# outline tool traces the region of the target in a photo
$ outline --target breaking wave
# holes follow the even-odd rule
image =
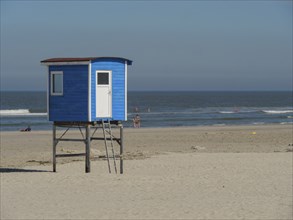
[[[48,114],[46,113],[32,113],[28,110],[30,109],[14,109],[12,110],[0,110],[0,116],[45,116]]]
[[[280,114],[293,113],[293,110],[263,110],[262,112],[269,114]]]

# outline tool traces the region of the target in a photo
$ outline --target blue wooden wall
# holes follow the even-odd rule
[[[101,119],[96,117],[96,70],[112,70],[112,116],[111,120],[119,120],[123,121],[127,119],[125,119],[125,61],[120,59],[100,59],[91,61],[91,121],[98,121]]]
[[[49,66],[49,72],[54,71],[63,71],[63,96],[52,96],[49,90],[49,121],[88,121],[88,65],[61,65],[59,66]],[[51,89],[51,81],[49,77],[49,89]]]

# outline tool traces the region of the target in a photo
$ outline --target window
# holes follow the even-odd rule
[[[97,83],[99,85],[109,85],[109,73],[107,72],[98,72],[97,75],[98,73],[97,80],[98,78]]]
[[[63,72],[57,71],[59,72],[51,72],[51,95],[63,95]]]

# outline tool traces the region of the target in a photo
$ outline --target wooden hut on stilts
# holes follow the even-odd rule
[[[59,157],[66,157],[85,156],[85,172],[90,172],[90,153],[91,143],[96,140],[101,140],[104,142],[109,171],[111,171],[110,159],[113,159],[115,172],[117,172],[115,154],[113,144],[114,140],[120,145],[120,152],[119,156],[120,162],[120,173],[123,174],[123,121],[127,121],[127,66],[133,64],[131,60],[119,57],[86,57],[84,58],[52,58],[41,61],[41,64],[48,66],[47,87],[47,104],[48,120],[53,122],[53,171],[56,172],[56,159]],[[56,150],[58,143],[63,141],[77,141],[85,143],[85,153],[73,154],[57,154]],[[79,139],[67,138],[63,136],[72,128],[78,128],[83,136]],[[113,126],[120,127],[120,136],[115,138],[111,132]],[[56,137],[56,127],[62,127],[66,129],[62,136]],[[103,131],[103,137],[96,137],[95,134],[100,127]],[[84,134],[81,129],[85,130]]]

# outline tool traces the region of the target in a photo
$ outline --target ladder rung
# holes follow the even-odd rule
[[[84,139],[66,139],[56,138],[57,141],[87,141]]]
[[[94,140],[105,140],[105,138],[93,137],[93,138],[90,139]],[[118,138],[112,138],[113,141],[120,141],[120,139]],[[106,140],[111,140],[111,138],[106,138]]]
[[[99,159],[99,160],[107,160],[107,157],[94,157],[95,159]],[[113,157],[109,157],[109,159],[114,159]],[[115,157],[115,159],[118,159]],[[119,157],[118,158],[119,158]]]
[[[83,153],[79,153],[75,154],[56,154],[56,157],[73,157],[80,156],[84,156],[87,154]]]

